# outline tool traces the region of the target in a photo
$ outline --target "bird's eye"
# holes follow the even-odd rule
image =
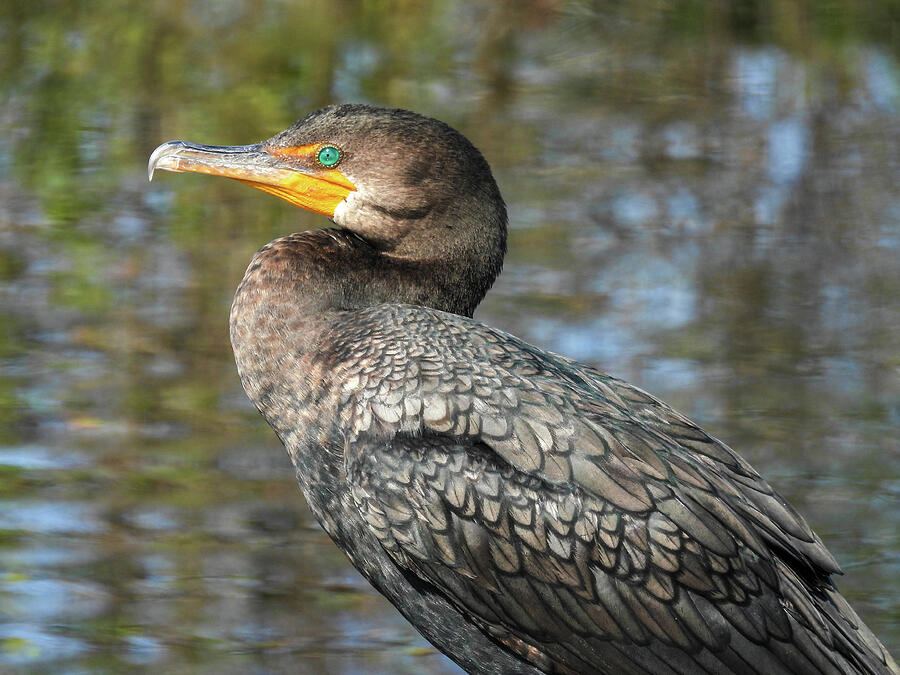
[[[329,168],[333,167],[339,163],[341,159],[341,153],[339,149],[333,146],[324,146],[318,151],[317,160],[322,166]]]

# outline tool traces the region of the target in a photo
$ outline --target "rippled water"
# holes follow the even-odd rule
[[[897,11],[890,2],[646,3],[535,2],[147,3],[124,5],[82,1],[46,6],[14,1],[0,8],[0,603],[0,672],[202,672],[457,673],[358,577],[306,512],[284,452],[241,392],[228,346],[227,315],[231,295],[253,251],[272,237],[324,222],[238,184],[197,176],[164,176],[146,183],[146,157],[159,142],[178,137],[211,144],[260,141],[322,103],[353,100],[411,108],[450,121],[484,150],[509,204],[512,228],[506,268],[477,317],[541,346],[600,366],[661,396],[736,448],[806,516],[846,570],[838,585],[895,655],[900,651],[900,200],[900,79]]]

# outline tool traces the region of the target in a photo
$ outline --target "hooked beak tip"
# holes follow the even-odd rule
[[[157,168],[167,170],[177,170],[178,166],[177,156],[177,152],[185,147],[184,141],[169,141],[162,144],[155,149],[151,155],[148,162],[148,180],[152,181],[154,173]]]

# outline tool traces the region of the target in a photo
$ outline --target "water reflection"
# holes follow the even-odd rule
[[[848,572],[839,586],[894,653],[900,651],[898,624],[900,435],[900,197],[895,186],[900,154],[900,95],[895,10],[888,2],[651,4],[567,2],[215,3],[63,3],[52,11],[16,0],[0,7],[0,304],[0,669],[113,671],[146,665],[167,672],[456,672],[356,575],[306,513],[285,454],[242,395],[231,360],[226,321],[231,294],[255,248],[274,236],[322,222],[238,185],[188,176],[146,184],[147,152],[169,137],[242,144],[267,137],[307,110],[332,100],[365,100],[432,113],[463,129],[489,156],[510,207],[513,227],[506,269],[478,317],[543,346],[602,366],[655,392],[734,445],[806,515]]]

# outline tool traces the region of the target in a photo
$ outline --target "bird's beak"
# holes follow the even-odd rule
[[[149,159],[148,176],[151,181],[156,169],[177,172],[195,172],[232,178],[277,196],[297,206],[333,218],[336,207],[357,187],[340,171],[317,166],[312,159],[320,147],[315,145],[292,148],[288,151],[267,149],[263,144],[239,146],[215,146],[195,144],[182,141],[170,141],[158,146]]]

